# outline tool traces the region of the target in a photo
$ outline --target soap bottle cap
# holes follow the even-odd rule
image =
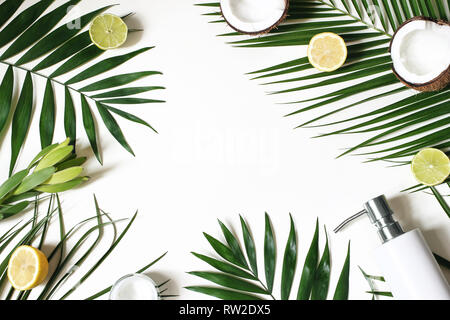
[[[359,217],[363,215],[367,215],[371,223],[377,228],[377,232],[383,244],[384,243],[397,237],[404,233],[399,223],[395,220],[393,216],[393,212],[388,203],[384,195],[381,195],[368,201],[364,205],[364,209],[356,214],[348,218],[344,221],[337,227],[334,230],[334,232],[338,232],[350,222]]]

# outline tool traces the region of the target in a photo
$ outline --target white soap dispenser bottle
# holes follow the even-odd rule
[[[364,210],[349,218],[336,228],[334,232],[338,231],[349,222],[358,217],[364,214],[368,216],[372,224],[377,228],[377,232],[383,244],[374,250],[375,259],[381,270],[392,292],[395,299],[406,300],[450,300],[450,287],[425,240],[420,230],[416,229],[406,232],[404,232],[399,224],[393,217],[393,212],[389,206],[384,195],[382,195],[369,201],[364,204]]]

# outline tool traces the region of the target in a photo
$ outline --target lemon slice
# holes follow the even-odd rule
[[[321,71],[330,72],[338,69],[345,63],[347,56],[347,47],[342,37],[334,33],[329,32],[325,32],[316,35],[311,39],[307,51],[309,62],[317,69]]]
[[[14,288],[18,290],[28,290],[34,288],[44,281],[48,272],[48,262],[46,256],[39,250],[30,246],[24,245],[18,247],[12,254],[9,261],[7,273],[9,281]]]
[[[416,179],[421,183],[428,186],[434,186],[439,184],[446,180],[450,173],[450,160],[448,156],[442,151],[437,149],[431,148],[427,148],[422,150],[417,154],[413,158],[411,166],[412,171]]]
[[[120,17],[112,14],[103,14],[94,18],[90,26],[89,32],[92,42],[100,48],[104,50],[118,48],[127,40],[128,30],[127,26]]]

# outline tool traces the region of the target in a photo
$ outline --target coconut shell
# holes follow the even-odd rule
[[[396,71],[393,65],[392,70],[394,74],[401,82],[407,86],[418,91],[424,92],[439,91],[447,87],[450,83],[450,66],[435,78],[428,82],[420,84],[413,83],[409,82],[399,75]],[[430,21],[436,23],[440,25],[446,25],[450,26],[450,22],[443,20],[438,20],[423,16],[417,16],[408,20],[401,24],[394,34],[390,43],[389,52],[391,52],[392,43],[397,33],[402,27],[411,22],[419,20]]]
[[[224,16],[222,12],[222,7],[221,10],[222,16],[226,23],[234,30],[240,33],[250,35],[261,35],[265,34],[278,27],[286,18],[288,14],[289,4],[289,0],[285,0],[286,6],[282,16],[281,15],[280,19],[271,26],[265,29],[258,31],[252,32],[248,32],[241,30],[229,23],[225,16]]]

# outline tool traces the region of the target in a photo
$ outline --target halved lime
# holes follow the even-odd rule
[[[428,186],[434,186],[444,182],[450,173],[450,160],[448,156],[442,151],[434,148],[427,148],[422,150],[417,154],[413,158],[411,166],[412,171],[416,179],[421,183]]]
[[[89,32],[92,42],[96,45],[101,49],[105,50],[117,48],[119,47],[127,40],[128,30],[127,26],[121,18],[115,15],[111,14],[103,14],[94,18],[90,26]]]

